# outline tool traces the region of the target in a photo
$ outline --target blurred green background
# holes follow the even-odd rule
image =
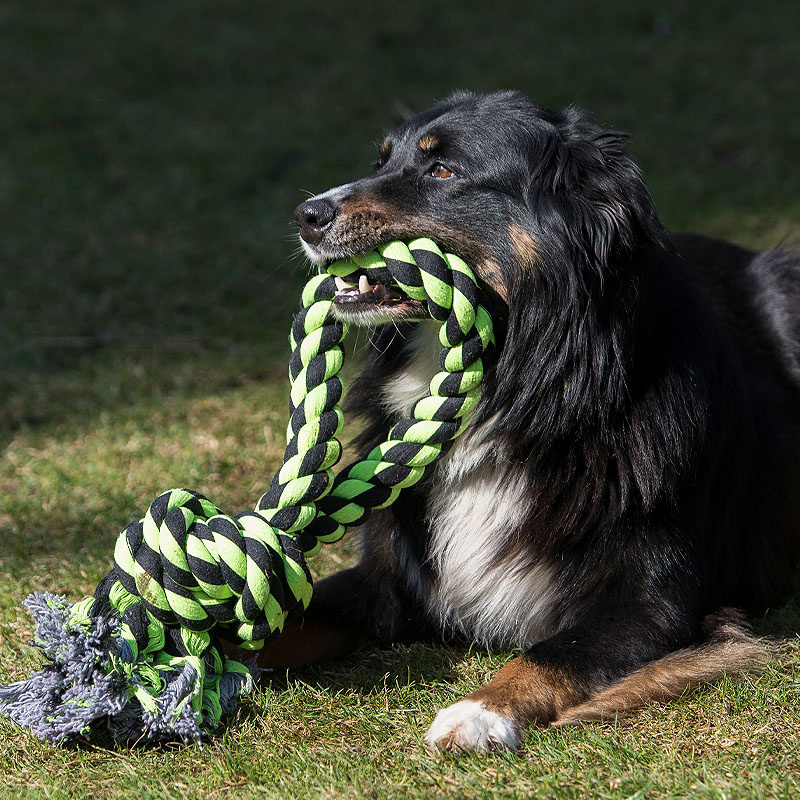
[[[304,268],[293,237],[292,209],[305,196],[370,170],[374,145],[406,109],[420,110],[455,89],[519,88],[550,106],[573,104],[589,109],[601,123],[633,132],[632,146],[667,226],[724,235],[746,245],[769,246],[798,231],[800,208],[798,87],[800,6],[797,2],[580,2],[343,3],[225,1],[26,3],[8,0],[0,8],[0,273],[3,277],[0,316],[0,407],[6,432],[110,403],[134,401],[130,393],[173,386],[172,369],[187,370],[187,360],[213,385],[221,373],[260,376],[274,367]],[[145,369],[148,377],[131,384],[63,386],[64,373],[112,369],[121,362]]]

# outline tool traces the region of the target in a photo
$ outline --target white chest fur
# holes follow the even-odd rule
[[[508,462],[491,436],[493,427],[491,421],[480,428],[467,431],[436,468],[429,501],[429,524],[431,535],[428,556],[438,576],[428,598],[431,613],[440,620],[442,627],[462,633],[483,644],[526,647],[552,633],[553,570],[546,562],[531,563],[530,553],[522,546],[506,547],[516,537],[525,504],[525,476],[522,467]],[[430,381],[438,368],[438,325],[421,323],[409,339],[410,360],[405,370],[386,383],[382,393],[384,405],[394,415],[407,416],[414,401],[427,394]]]

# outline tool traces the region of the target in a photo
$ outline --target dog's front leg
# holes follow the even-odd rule
[[[617,682],[643,665],[689,643],[692,637],[689,624],[668,630],[660,629],[647,609],[631,608],[592,616],[586,623],[561,632],[509,661],[489,683],[458,702],[439,712],[426,736],[426,743],[433,749],[455,752],[486,751],[519,748],[530,725],[556,723],[580,704],[586,704],[601,689]]]
[[[258,653],[258,665],[263,668],[297,667],[317,661],[328,660],[347,655],[366,643],[378,641],[385,643],[413,640],[426,634],[427,628],[419,610],[398,588],[392,576],[368,560],[358,565],[325,578],[315,584],[312,600],[302,620],[287,624],[280,635]]]
[[[364,618],[364,599],[370,595],[369,586],[362,576],[361,570],[357,567],[331,575],[315,584],[313,598],[302,620],[288,622],[278,637],[256,653],[258,666],[265,669],[300,667],[314,662],[328,660],[344,656],[354,651],[370,637]],[[232,645],[226,648],[230,657],[241,658],[242,654]]]
[[[351,627],[317,622],[305,619],[288,622],[276,640],[268,644],[257,653],[257,663],[259,668],[268,669],[296,668],[319,661],[326,661],[345,656],[354,651],[363,643],[364,637]]]

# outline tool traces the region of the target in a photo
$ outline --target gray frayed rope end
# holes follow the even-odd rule
[[[45,592],[29,595],[24,604],[35,620],[34,644],[42,649],[50,663],[27,679],[0,688],[0,713],[19,725],[30,729],[41,738],[56,743],[81,739],[89,740],[105,734],[117,741],[131,743],[176,740],[200,742],[213,714],[203,707],[204,667],[193,659],[174,659],[175,665],[158,665],[158,678],[164,690],[155,698],[149,693],[154,666],[144,663],[126,663],[119,658],[124,642],[118,635],[120,620],[115,615],[86,617],[82,609],[67,602],[64,597]],[[239,697],[252,689],[252,680],[247,670],[226,672],[219,682],[219,700],[222,712],[234,711]]]

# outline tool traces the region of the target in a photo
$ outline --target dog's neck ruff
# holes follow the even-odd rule
[[[485,364],[494,344],[491,321],[470,268],[457,256],[442,253],[432,241],[420,238],[409,243],[393,242],[372,252],[334,263],[309,281],[302,294],[303,307],[291,326],[290,413],[284,462],[253,511],[227,516],[198,492],[178,488],[158,496],[142,519],[131,523],[118,535],[114,568],[91,597],[74,605],[50,594],[32,595],[25,603],[37,619],[36,641],[53,662],[30,679],[0,689],[0,712],[53,742],[89,737],[102,726],[117,740],[200,739],[253,683],[246,667],[224,656],[218,637],[255,650],[279,632],[287,619],[304,613],[313,592],[305,556],[342,536],[346,527],[362,523],[373,509],[389,506],[405,488],[416,484],[466,426],[479,399]],[[332,475],[343,448],[336,437],[343,426],[341,372],[346,326],[330,314],[338,277],[360,271],[377,282],[396,284],[412,299],[425,302],[431,317],[440,322],[440,369],[431,382],[429,395],[415,403],[408,418],[392,426],[386,439],[363,459]]]

